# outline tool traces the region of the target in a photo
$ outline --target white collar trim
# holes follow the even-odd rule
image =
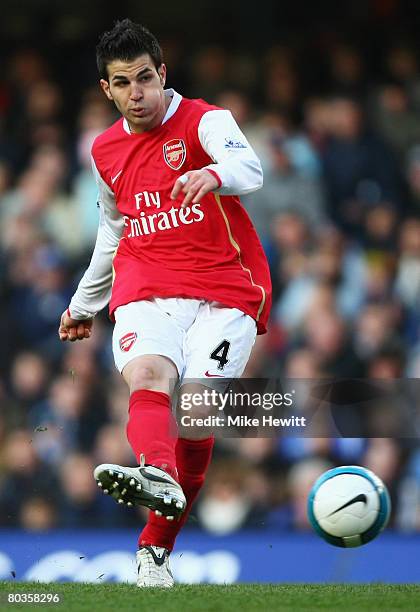
[[[173,89],[169,87],[169,89],[164,90],[164,95],[167,97],[171,97],[172,99],[167,110],[165,115],[162,121],[162,125],[168,121],[175,113],[177,111],[180,104],[182,100],[182,96]],[[132,134],[127,121],[124,117],[123,122],[123,127],[126,133]]]

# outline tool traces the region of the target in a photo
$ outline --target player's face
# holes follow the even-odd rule
[[[108,64],[107,69],[109,77],[108,81],[101,79],[100,84],[107,97],[114,102],[119,111],[126,119],[132,131],[136,133],[140,133],[153,128],[161,123],[166,112],[166,98],[163,91],[166,75],[166,68],[163,63],[157,70],[152,59],[148,54],[144,54],[130,61],[115,60]]]

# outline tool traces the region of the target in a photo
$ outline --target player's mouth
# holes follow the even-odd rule
[[[130,111],[133,114],[140,117],[145,115],[147,112],[145,108],[138,107],[140,108],[131,108]]]

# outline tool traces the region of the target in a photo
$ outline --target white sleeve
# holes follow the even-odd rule
[[[235,121],[230,111],[226,110],[214,110],[206,112],[202,117],[198,127],[198,135],[202,147],[215,163],[205,167],[212,170],[220,177],[221,187],[216,191],[222,195],[241,195],[255,191],[263,186],[263,175],[261,165],[259,160],[246,138]]]
[[[108,304],[111,295],[112,277],[112,261],[123,231],[123,218],[117,209],[114,194],[101,177],[92,158],[92,167],[98,187],[99,224],[96,242],[90,263],[80,282],[76,291],[71,300],[69,307],[71,317],[75,319],[83,319],[93,317]]]

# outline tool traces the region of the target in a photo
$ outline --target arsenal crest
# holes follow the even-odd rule
[[[129,332],[122,337],[120,338],[119,343],[120,349],[125,352],[128,352],[131,348],[137,339],[137,333],[135,332]]]
[[[181,139],[173,139],[163,144],[163,156],[165,161],[170,168],[174,170],[178,170],[184,162],[186,157],[186,147],[185,142]]]

